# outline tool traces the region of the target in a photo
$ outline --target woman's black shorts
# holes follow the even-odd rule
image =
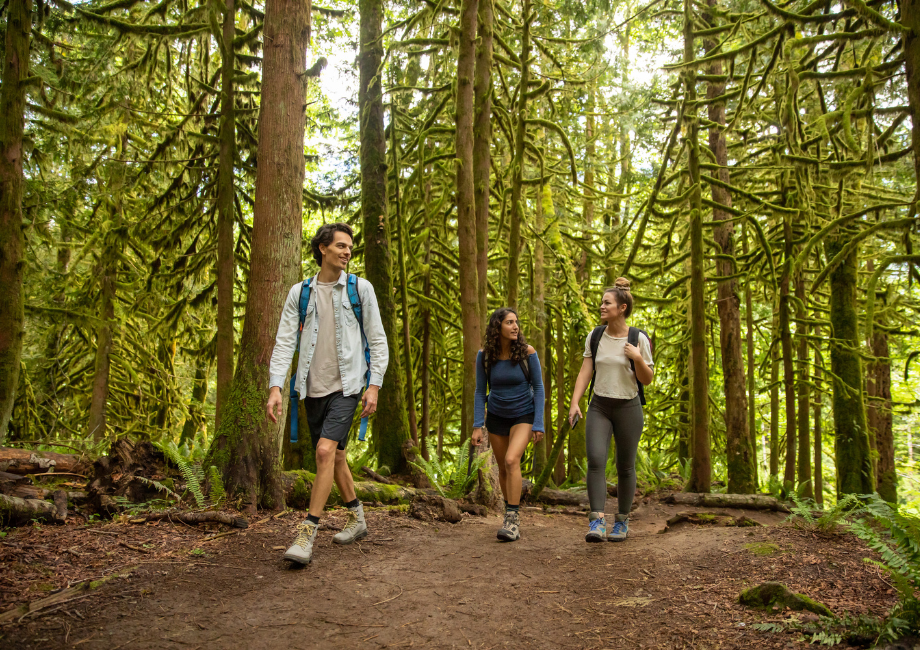
[[[488,413],[485,422],[488,433],[503,436],[509,436],[513,426],[525,423],[534,424],[535,415],[534,411],[529,413],[515,418],[506,418]]]

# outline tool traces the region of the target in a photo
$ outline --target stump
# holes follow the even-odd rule
[[[461,521],[462,517],[460,509],[456,501],[436,495],[427,495],[421,494],[414,497],[409,507],[409,514],[413,517],[425,521],[443,521],[451,523],[456,523]]]
[[[739,601],[743,606],[771,611],[781,611],[786,608],[796,611],[809,611],[817,615],[831,617],[833,613],[824,605],[803,594],[794,593],[781,583],[775,582],[765,582],[758,586],[744,591],[739,595]]]

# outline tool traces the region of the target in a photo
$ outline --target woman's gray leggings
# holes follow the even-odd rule
[[[627,516],[630,512],[636,487],[635,463],[640,439],[644,425],[644,416],[639,396],[630,400],[607,398],[595,395],[590,403],[586,418],[586,448],[588,463],[587,485],[590,507],[593,512],[604,512],[607,490],[605,473],[612,435],[616,446],[616,461],[618,477],[618,513]]]

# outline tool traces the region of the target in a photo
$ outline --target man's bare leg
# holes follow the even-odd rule
[[[342,498],[345,503],[353,502],[356,498],[356,494],[353,477],[349,466],[347,462],[347,451],[336,449],[335,462],[334,479]]]
[[[336,463],[337,441],[320,438],[316,448],[316,459],[317,471],[311,492],[309,514],[317,518],[321,517],[332,488],[333,481],[336,477]]]

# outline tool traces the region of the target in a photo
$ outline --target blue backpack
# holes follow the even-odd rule
[[[346,288],[349,301],[360,328],[362,340],[364,341],[364,353],[367,366],[366,382],[365,389],[369,385],[370,373],[370,350],[364,330],[362,305],[357,285],[358,277],[354,274],[348,274]],[[302,283],[299,304],[299,323],[297,337],[296,352],[300,352],[301,334],[304,326],[311,295],[313,278],[309,278]],[[290,440],[292,444],[298,442],[298,411],[297,406],[298,396],[295,389],[296,383],[296,369],[292,374],[290,383],[291,415],[291,423]],[[359,433],[359,440],[365,440],[368,418],[364,417],[361,421]]]

